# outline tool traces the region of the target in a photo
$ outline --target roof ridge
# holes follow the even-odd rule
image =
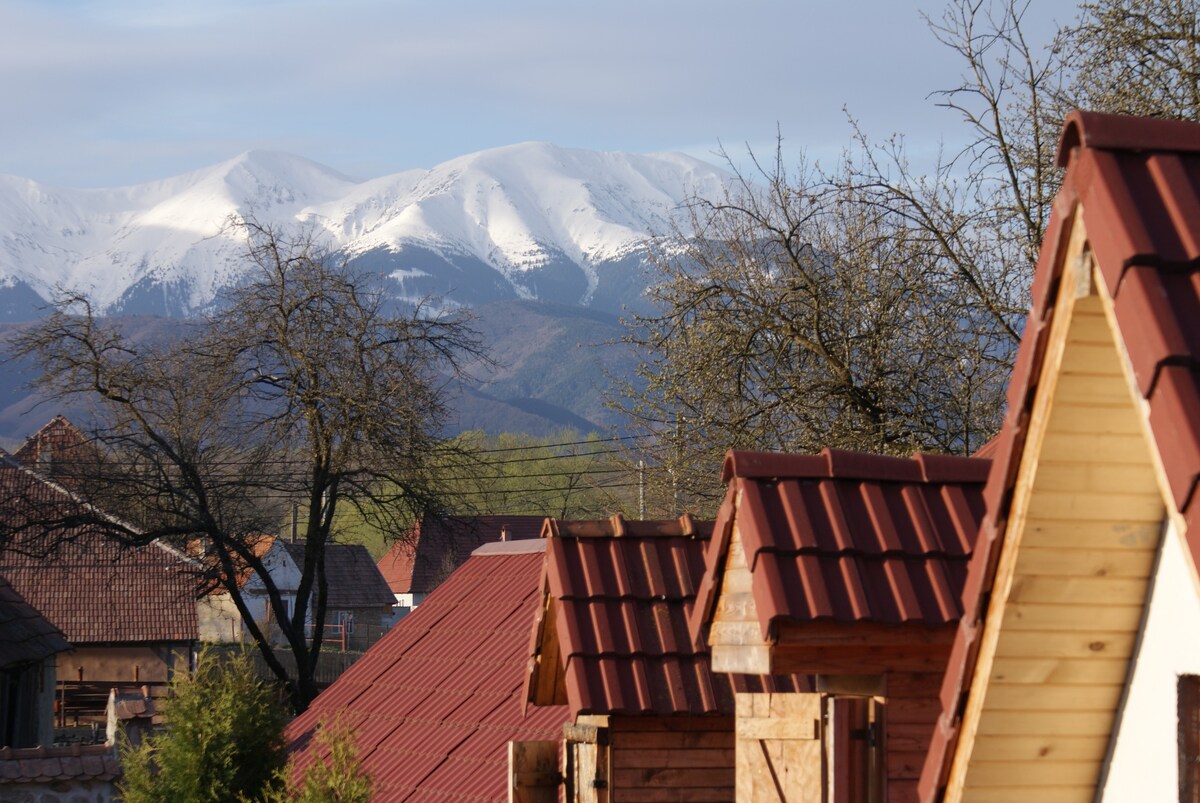
[[[721,478],[727,483],[734,478],[751,479],[828,479],[866,480],[936,484],[965,484],[986,482],[991,460],[985,458],[917,452],[908,458],[826,447],[817,455],[759,451],[731,450],[727,453]]]
[[[1096,150],[1164,151],[1191,153],[1200,152],[1200,124],[1191,121],[1140,117],[1076,110],[1068,115],[1063,125],[1056,162],[1059,167],[1066,167],[1072,151],[1079,146]]]

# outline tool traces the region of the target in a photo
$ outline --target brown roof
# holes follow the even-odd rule
[[[688,629],[688,619],[704,569],[704,550],[712,532],[712,522],[694,522],[689,515],[671,521],[629,521],[618,515],[604,521],[547,522],[546,589],[557,605],[554,633],[564,666],[566,695],[572,714],[733,714],[735,691],[810,691],[807,678],[775,678],[711,673],[708,649],[697,647]]]
[[[715,536],[706,553],[706,568],[692,622],[694,633],[703,633],[716,600],[720,573],[735,514],[752,576],[752,590],[764,638],[768,639],[776,620],[809,621],[945,624],[959,619],[966,570],[984,510],[982,490],[990,462],[976,458],[922,455],[907,459],[827,449],[815,456],[733,451],[726,458],[723,475],[730,488],[717,520]]]
[[[70,649],[70,645],[63,638],[61,632],[24,600],[4,577],[0,575],[0,667],[41,660],[62,651]]]
[[[13,457],[27,467],[36,468],[44,462],[68,455],[74,451],[87,447],[90,443],[86,435],[65,418],[59,414],[30,437],[13,453]]]
[[[358,544],[344,544],[326,543],[324,562],[328,590],[327,609],[343,610],[355,608],[388,607],[394,605],[395,598],[365,546]],[[302,570],[304,563],[305,543],[282,541],[284,547],[298,568]]]
[[[123,547],[97,531],[77,527],[62,534],[66,540],[48,554],[49,545],[33,531],[26,531],[0,548],[0,571],[23,598],[59,629],[70,644],[121,642],[195,641],[198,637],[194,582],[182,557],[155,544],[136,548]],[[12,522],[28,521],[40,505],[55,504],[66,513],[79,504],[71,495],[5,458],[0,460],[0,514]]]
[[[120,777],[121,771],[115,748],[102,745],[86,745],[75,744],[67,747],[0,748],[0,785],[30,783],[46,784],[58,782],[111,781]]]
[[[425,517],[397,542],[377,564],[393,593],[429,593],[452,571],[464,562],[475,549],[487,543],[500,541],[503,531],[508,540],[532,539],[539,536],[545,516],[479,516]]]
[[[489,544],[476,552],[416,609],[397,624],[287,728],[289,750],[298,755],[297,770],[302,772],[319,748],[313,739],[317,723],[340,714],[354,730],[363,768],[372,775],[378,800],[434,801],[449,800],[508,801],[507,744],[510,740],[558,740],[569,714],[563,706],[532,708],[523,715],[521,701],[525,678],[529,635],[541,600],[543,541]]]
[[[1060,143],[1059,164],[1068,167],[1042,247],[1033,285],[1033,303],[1008,390],[1008,409],[986,493],[988,512],[968,578],[967,607],[943,688],[943,718],[921,780],[922,796],[929,799],[944,782],[958,735],[960,699],[974,671],[985,603],[1008,520],[1012,490],[1026,444],[1026,434],[1051,327],[1071,221],[1080,214],[1105,289],[1114,302],[1117,329],[1131,363],[1175,505],[1187,525],[1186,537],[1194,558],[1200,558],[1200,510],[1195,491],[1200,472],[1200,124],[1076,112],[1067,118]]]

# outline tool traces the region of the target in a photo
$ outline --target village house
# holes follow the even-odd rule
[[[392,621],[393,594],[364,545],[328,543],[325,548],[324,562],[327,591],[324,638],[327,644],[343,649],[364,650],[380,638]],[[301,582],[305,544],[271,536],[265,536],[255,544],[256,552],[277,589],[289,616],[294,616],[297,590]],[[201,639],[214,642],[242,642],[250,638],[241,615],[227,590],[217,586],[199,601],[199,618]],[[277,617],[271,606],[263,578],[247,569],[238,576],[237,581],[244,601],[261,628],[269,634]],[[313,621],[311,610],[305,619],[310,627]]]
[[[809,693],[748,692],[736,694],[734,731],[737,801],[911,801],[916,797],[917,782],[941,707],[939,693],[962,608],[961,597],[984,506],[983,489],[989,465],[984,459],[922,455],[907,460],[828,449],[814,456],[734,451],[726,457],[723,476],[728,488],[705,554],[691,619],[691,632],[710,646],[712,671],[757,676],[792,674],[812,676]]]
[[[70,493],[27,469],[7,455],[0,455],[0,513],[16,533],[0,547],[0,572],[28,603],[60,631],[72,649],[58,654],[56,669],[58,692],[58,726],[104,724],[108,693],[112,687],[148,685],[159,694],[177,671],[189,671],[198,634],[194,583],[186,557],[158,543],[135,548],[120,546],[96,531],[77,527],[50,541],[38,528],[20,526],[51,505],[60,513],[80,504]]]
[[[396,616],[404,616],[414,608],[480,546],[498,541],[531,539],[539,536],[545,517],[525,515],[443,516],[424,515],[376,564],[396,597]]]
[[[447,579],[328,688],[287,729],[288,748],[300,772],[324,750],[314,739],[319,724],[339,718],[351,729],[363,767],[373,778],[375,800],[435,801],[462,799],[509,802],[509,742],[558,741],[568,716],[565,705],[523,710],[530,633],[542,601],[544,541],[496,542],[479,547]]]
[[[687,621],[704,571],[704,552],[712,532],[712,522],[697,522],[687,515],[671,521],[629,521],[618,515],[607,520],[570,522],[548,519],[543,531],[546,547],[540,612],[535,626],[526,695],[529,706],[566,704],[571,717],[560,742],[514,745],[514,756],[528,758],[543,750],[543,764],[562,767],[563,799],[572,803],[596,803],[622,800],[733,801],[735,792],[734,733],[734,696],[736,692],[789,693],[811,691],[807,677],[766,677],[712,673],[707,648],[692,641]],[[559,778],[548,778],[538,797],[527,787],[527,800],[559,801]],[[514,781],[526,768],[514,765]]]
[[[1197,568],[1200,552],[1200,257],[1200,125],[1075,112],[1064,125],[1058,157],[1066,172],[1036,269],[1032,306],[1009,389],[1007,411],[986,493],[988,509],[967,582],[966,607],[942,690],[939,728],[920,781],[924,801],[994,800],[1053,801],[1196,800],[1200,792],[1200,607]]]

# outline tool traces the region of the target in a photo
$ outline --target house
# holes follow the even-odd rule
[[[0,575],[0,747],[22,748],[50,744],[53,739],[53,723],[55,680],[55,655],[70,649],[62,634],[16,592],[6,578]]]
[[[711,671],[707,649],[694,643],[687,621],[704,571],[704,552],[712,532],[712,522],[696,522],[688,515],[672,521],[629,521],[618,515],[603,521],[563,522],[549,519],[545,526],[546,559],[526,691],[529,706],[566,705],[571,719],[561,742],[545,746],[549,764],[563,754],[565,800],[574,803],[623,800],[732,801],[735,796],[734,735],[735,694],[811,692],[808,678],[718,674]],[[542,799],[558,800],[557,783],[546,785]],[[520,745],[523,753],[532,755],[539,747]]]
[[[398,616],[403,616],[415,607],[479,547],[485,544],[505,540],[519,540],[539,537],[545,516],[438,516],[425,515],[401,538],[377,564],[395,596]]]
[[[372,775],[376,799],[413,801],[471,800],[504,802],[509,800],[509,742],[558,740],[568,716],[564,705],[522,710],[530,634],[542,600],[541,586],[545,543],[540,540],[489,543],[475,550],[415,611],[399,622],[290,724],[285,735],[299,772],[323,754],[314,737],[319,723],[339,718],[352,729],[363,768]]]
[[[92,467],[99,465],[99,452],[85,434],[64,417],[59,414],[28,438],[12,455],[15,460],[46,478],[68,487],[75,487],[70,484],[81,477],[81,473]]]
[[[148,684],[159,694],[177,671],[188,671],[198,634],[194,582],[188,561],[180,554],[158,543],[134,548],[120,546],[94,529],[79,527],[63,534],[59,543],[49,543],[36,527],[20,528],[49,504],[65,514],[80,503],[67,491],[28,470],[6,455],[0,455],[0,513],[17,532],[0,547],[0,575],[30,604],[60,631],[73,650],[58,654],[56,669],[59,691],[59,724],[102,722],[110,687]]]
[[[737,800],[909,801],[915,799],[918,779],[941,709],[939,692],[962,610],[961,598],[984,507],[983,489],[990,463],[983,459],[924,455],[900,459],[828,449],[816,456],[730,451],[722,473],[728,489],[708,544],[691,618],[691,632],[709,644],[713,672],[758,675],[812,675],[811,693],[743,693],[736,696],[735,748]]]
[[[324,637],[346,649],[365,649],[378,640],[392,620],[393,595],[366,548],[358,544],[326,543],[324,559],[327,593]],[[294,611],[305,558],[305,544],[265,535],[255,545],[255,549],[281,596],[290,616]],[[240,614],[226,589],[216,588],[205,596],[200,605],[201,638],[205,640],[241,642],[247,637]],[[254,572],[246,569],[237,579],[245,603],[259,624],[267,628],[275,618],[263,579]],[[311,612],[305,619],[310,626],[313,620]]]
[[[921,777],[922,800],[1195,800],[1200,792],[1200,597],[1197,592],[1200,535],[1200,125],[1075,112],[1065,122],[1057,158],[1066,171],[1037,265],[1032,304],[1008,393],[1008,410],[986,490],[988,512],[969,571],[965,610],[942,690],[940,724]]]

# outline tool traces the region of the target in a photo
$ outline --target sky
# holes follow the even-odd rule
[[[115,187],[163,178],[219,163],[250,148],[294,152],[360,180],[435,164],[467,153],[528,140],[603,151],[681,151],[714,163],[722,146],[742,162],[746,148],[770,153],[778,131],[789,153],[828,163],[849,143],[848,112],[876,140],[900,132],[916,159],[964,144],[967,132],[953,112],[938,108],[929,94],[954,84],[963,67],[955,54],[934,40],[921,14],[940,17],[945,5],[935,0],[592,0],[0,0],[0,172],[64,187]],[[1070,0],[1030,0],[1025,27],[1036,40],[1076,16]]]

